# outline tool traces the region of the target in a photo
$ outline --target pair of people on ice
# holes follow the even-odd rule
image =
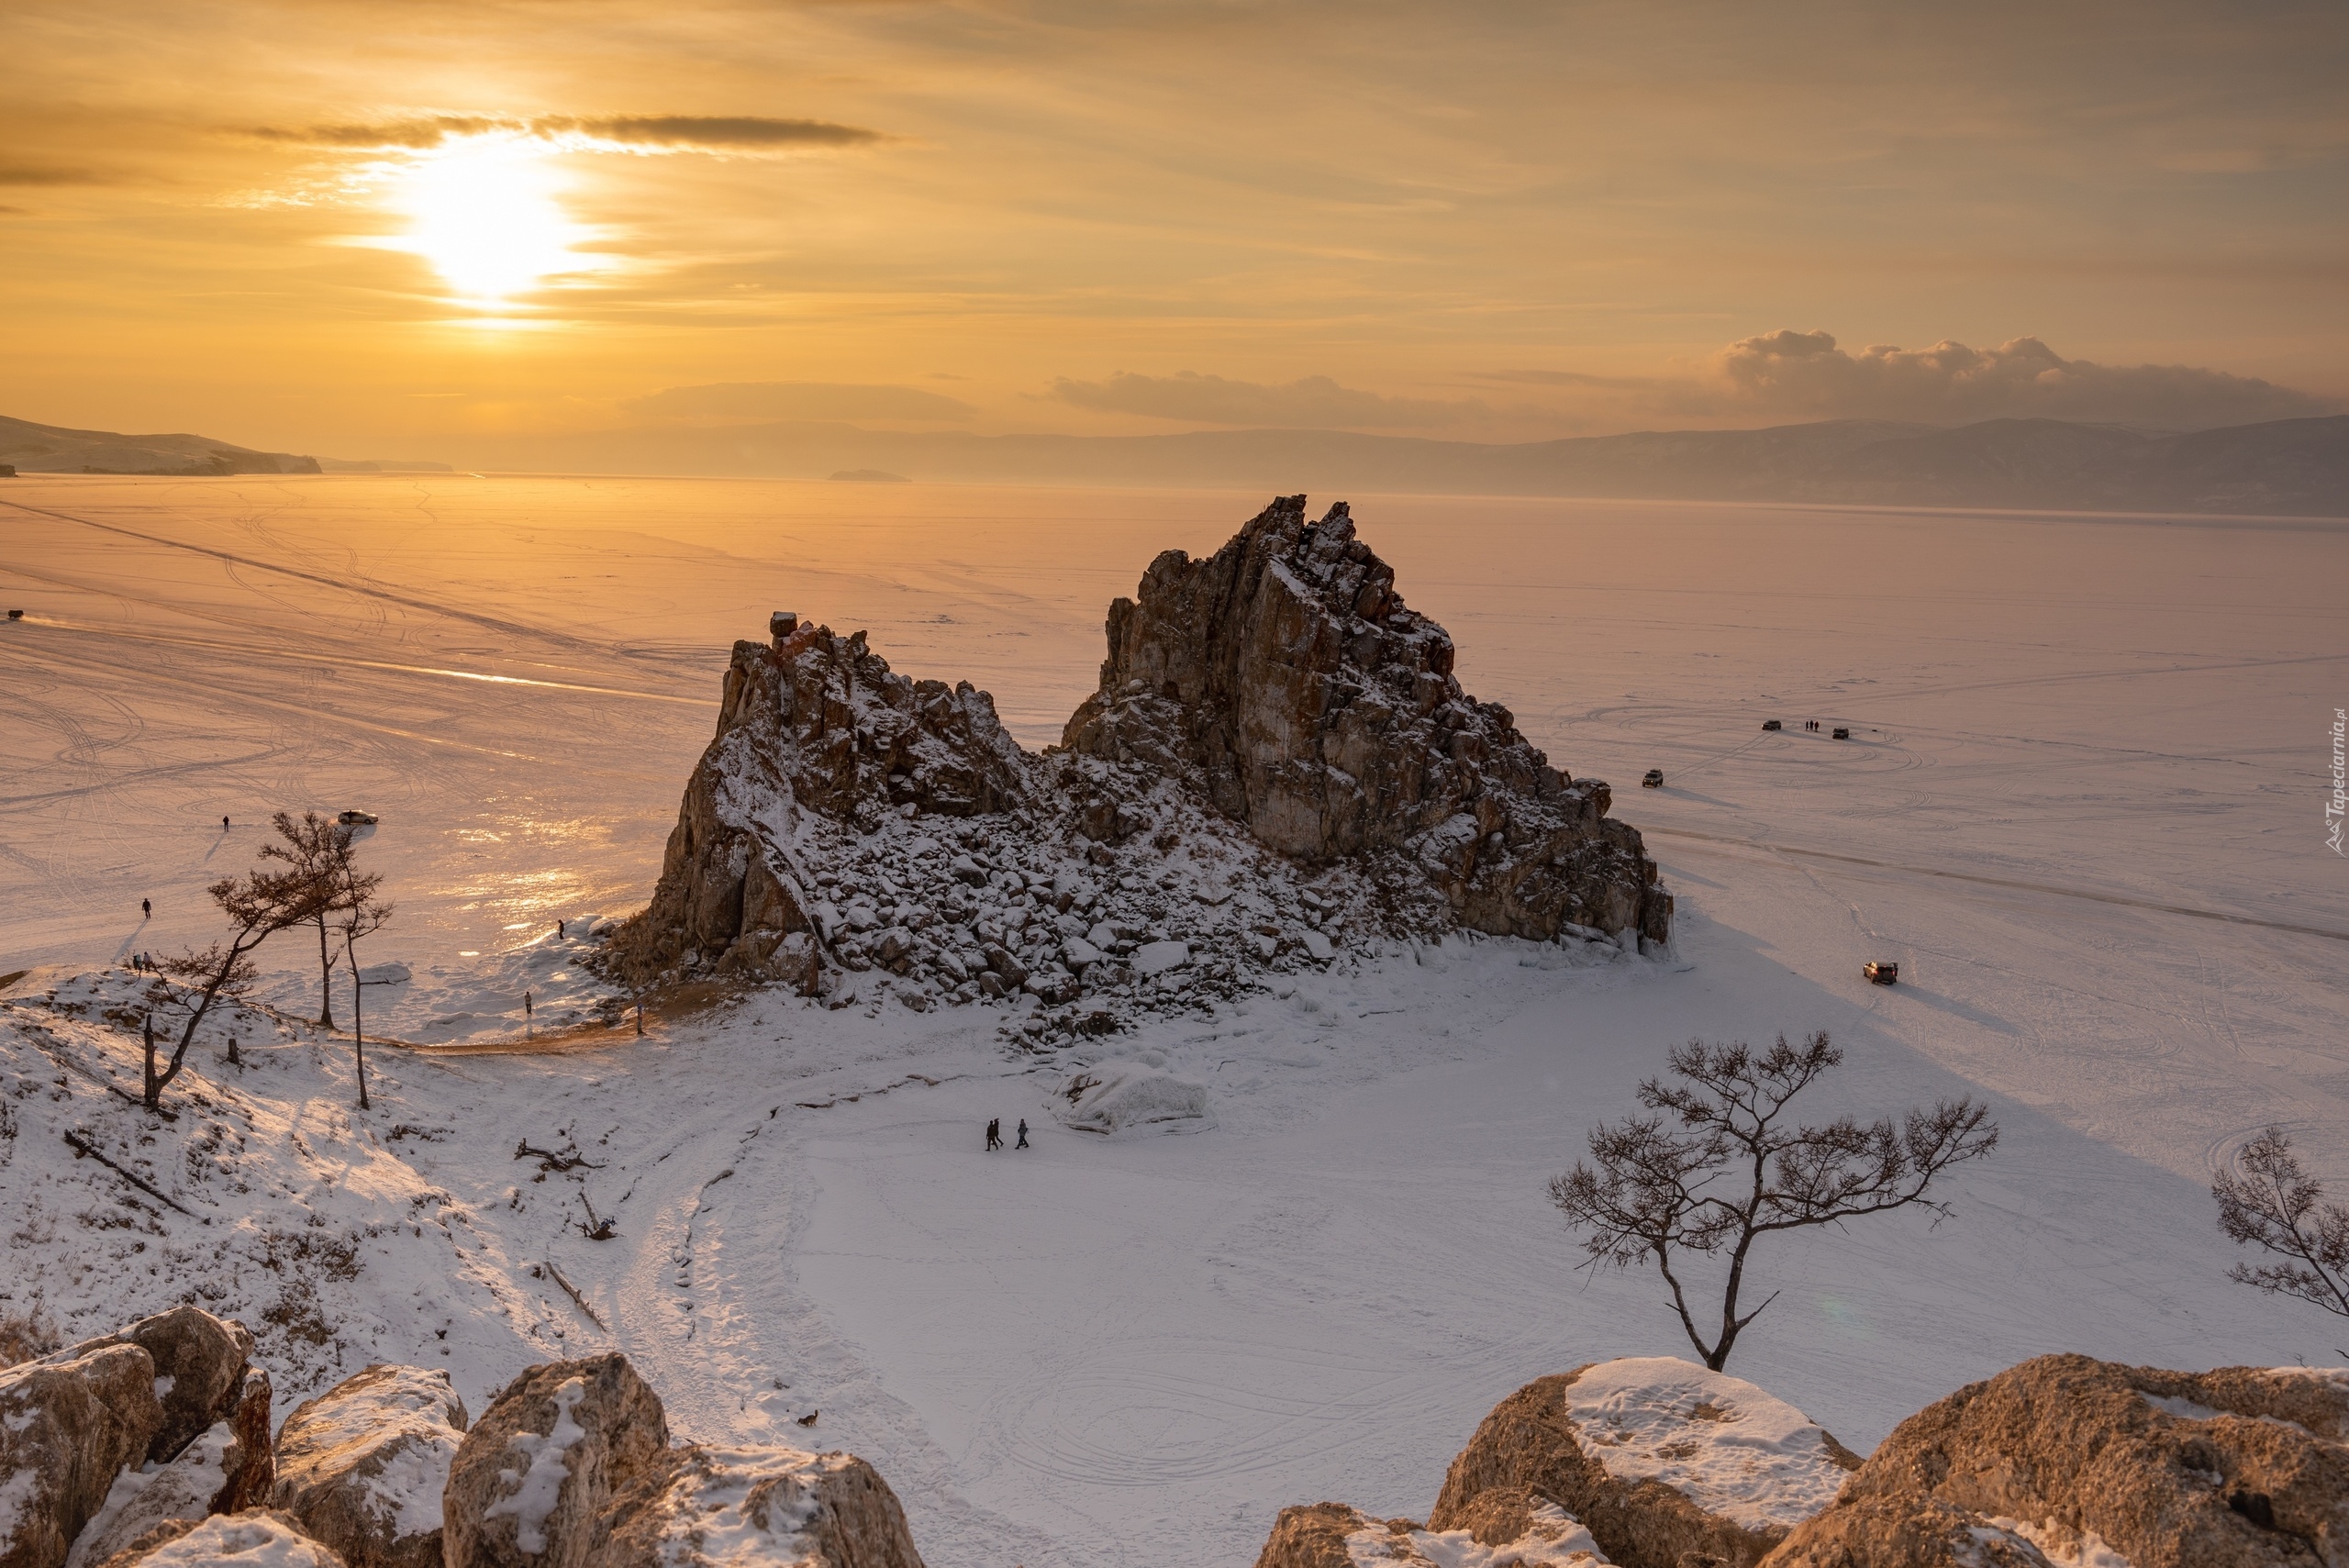
[[[1004,1145],[1000,1134],[1000,1118],[991,1118],[986,1128],[985,1138],[985,1148],[988,1152],[1002,1149]],[[1016,1150],[1025,1150],[1030,1147],[1028,1138],[1028,1126],[1023,1118],[1018,1124]]]

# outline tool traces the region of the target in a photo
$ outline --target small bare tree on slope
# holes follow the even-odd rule
[[[2323,1202],[2324,1187],[2305,1173],[2283,1129],[2270,1126],[2243,1148],[2230,1169],[2219,1172],[2211,1186],[2222,1231],[2240,1245],[2254,1245],[2286,1261],[2254,1267],[2238,1262],[2228,1277],[2273,1294],[2297,1297],[2349,1318],[2349,1205]]]
[[[330,896],[330,890],[293,872],[278,873],[256,869],[239,878],[221,879],[206,890],[232,927],[228,940],[161,960],[159,968],[184,985],[180,992],[161,982],[150,990],[150,1004],[175,1008],[184,1015],[179,1035],[166,1065],[158,1069],[158,1041],[151,1010],[145,1020],[142,1103],[149,1111],[161,1109],[162,1091],[178,1076],[198,1029],[217,1001],[249,992],[258,976],[250,955],[268,937],[311,919],[320,900]]]
[[[1550,1198],[1585,1235],[1586,1267],[1655,1262],[1684,1328],[1708,1368],[1721,1371],[1739,1336],[1776,1296],[1740,1315],[1740,1299],[1748,1256],[1760,1237],[1916,1206],[1946,1217],[1949,1207],[1928,1196],[1932,1182],[1952,1166],[1990,1153],[1998,1135],[1986,1107],[1968,1097],[1909,1110],[1898,1129],[1887,1118],[1864,1127],[1847,1115],[1823,1126],[1784,1124],[1790,1101],[1844,1059],[1822,1030],[1794,1046],[1782,1034],[1767,1051],[1693,1040],[1672,1051],[1668,1064],[1678,1084],[1651,1077],[1638,1094],[1650,1113],[1593,1129],[1590,1160],[1550,1183]],[[1725,1253],[1728,1257],[1719,1331],[1708,1344],[1675,1262],[1681,1255]]]

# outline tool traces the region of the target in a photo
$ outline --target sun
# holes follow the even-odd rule
[[[489,137],[453,141],[414,162],[403,176],[395,203],[410,220],[399,247],[425,259],[458,295],[484,304],[500,304],[539,287],[551,277],[581,270],[587,262],[573,250],[589,232],[570,219],[560,202],[561,174],[547,161],[548,148],[529,139]]]

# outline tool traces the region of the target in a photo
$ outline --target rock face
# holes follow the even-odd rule
[[[232,1420],[248,1392],[245,1384],[254,1338],[242,1324],[220,1318],[192,1306],[183,1306],[136,1322],[118,1333],[79,1345],[73,1353],[80,1354],[109,1345],[136,1344],[149,1354],[158,1379],[167,1380],[161,1394],[164,1420],[150,1440],[147,1458],[161,1462],[176,1455],[199,1435],[219,1421]]]
[[[605,968],[640,986],[729,976],[785,984],[842,1005],[891,993],[914,1008],[1031,994],[1049,1010],[1037,1032],[1065,1040],[1083,1011],[1130,1009],[1238,995],[1264,972],[1321,967],[1378,940],[1433,939],[1461,929],[1558,942],[1594,963],[1669,940],[1672,904],[1635,831],[1609,818],[1609,787],[1553,769],[1498,706],[1470,699],[1453,675],[1451,639],[1394,594],[1392,572],[1358,540],[1342,505],[1314,525],[1297,496],[1278,501],[1206,562],[1169,551],[1152,565],[1136,598],[1113,605],[1100,688],[1068,722],[1062,747],[1030,756],[1003,729],[986,693],[896,674],[864,640],[778,613],[768,643],[738,642],[725,682],[718,733],[690,779],[651,906],[609,938]]]
[[[662,1464],[669,1444],[665,1418],[657,1396],[640,1379],[623,1355],[609,1354],[529,1368],[505,1387],[465,1437],[451,1462],[444,1496],[443,1556],[450,1568],[579,1568],[600,1563],[609,1530],[607,1511],[615,1496]]]
[[[1522,1498],[1514,1517],[1503,1520],[1497,1512],[1483,1531],[1465,1529],[1434,1532],[1408,1519],[1378,1520],[1345,1505],[1327,1503],[1283,1510],[1259,1558],[1255,1568],[1362,1568],[1365,1564],[1393,1564],[1395,1568],[1598,1568],[1609,1562],[1588,1532],[1553,1504]]]
[[[225,1494],[232,1492],[238,1473],[246,1468],[243,1437],[224,1420],[206,1430],[167,1463],[129,1466],[117,1474],[101,1508],[80,1532],[67,1559],[67,1568],[88,1568],[122,1551],[160,1526],[178,1521],[192,1524],[223,1510],[213,1506]],[[265,1423],[262,1452],[267,1453]]]
[[[840,1452],[821,1456],[779,1447],[718,1448],[695,1445],[671,1451],[661,1464],[647,1472],[612,1507],[603,1568],[727,1568],[746,1562],[806,1564],[807,1568],[922,1568],[898,1503],[886,1483],[863,1461]]]
[[[818,1456],[784,1448],[670,1448],[661,1402],[618,1354],[531,1368],[502,1391],[463,1440],[450,1472],[444,1500],[443,1554],[449,1568],[705,1568],[770,1562],[810,1568],[921,1568],[898,1503],[885,1483],[863,1461],[839,1453]]]
[[[155,1365],[146,1351],[134,1344],[117,1343],[70,1351],[0,1372],[0,1470],[12,1507],[0,1516],[0,1564],[7,1568],[60,1568],[82,1529],[101,1510],[119,1472],[143,1459],[166,1417],[155,1396]]]
[[[104,1561],[99,1568],[215,1568],[221,1564],[249,1564],[252,1568],[345,1568],[342,1561],[331,1549],[302,1534],[295,1520],[282,1513],[255,1511],[194,1521],[179,1520],[156,1528],[120,1552]]]
[[[470,1421],[446,1372],[378,1363],[294,1409],[284,1424],[277,1447],[276,1506],[299,1520],[305,1532],[332,1547],[353,1568],[439,1568],[442,1561],[442,1503],[452,1463]]]
[[[1467,696],[1453,675],[1454,644],[1440,626],[1402,603],[1390,568],[1360,539],[1344,503],[1310,523],[1302,495],[1278,499],[1214,555],[1200,562],[1171,550],[1152,562],[1135,597],[1112,604],[1099,688],[1067,723],[1063,743],[1072,751],[1168,768],[1177,760],[1196,764],[1213,805],[1278,852],[1309,862],[1403,851],[1440,892],[1461,924],[1491,933],[1550,940],[1567,922],[1610,932],[1631,927],[1658,943],[1668,939],[1671,907],[1635,831],[1608,818],[1608,786],[1568,778],[1520,735],[1507,708]]]
[[[2029,1538],[2053,1558],[2078,1562],[2085,1547],[2100,1545],[2139,1568],[2261,1568],[2349,1561],[2349,1370],[2230,1368],[2197,1374],[2111,1364],[2076,1355],[2040,1357],[1957,1392],[1901,1423],[1854,1476],[1836,1505],[1797,1531],[1768,1561],[1772,1568],[1832,1568],[1846,1563],[1959,1562],[1929,1554],[1887,1555],[1896,1541],[1930,1537],[1950,1520]]]
[[[1555,1504],[1587,1528],[1612,1560],[1630,1568],[1675,1568],[1685,1553],[1697,1552],[1733,1568],[1751,1568],[1794,1527],[1830,1503],[1859,1460],[1817,1424],[1754,1385],[1675,1358],[1627,1358],[1588,1365],[1526,1385],[1495,1408],[1452,1465],[1429,1523],[1438,1530],[1467,1526],[1485,1495],[1496,1488],[1519,1488]]]

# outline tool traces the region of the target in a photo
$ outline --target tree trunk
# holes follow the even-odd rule
[[[316,917],[318,933],[321,965],[321,1011],[318,1020],[319,1027],[330,1030],[334,1028],[330,998],[330,977],[332,960],[329,951],[325,910],[321,908]]]

